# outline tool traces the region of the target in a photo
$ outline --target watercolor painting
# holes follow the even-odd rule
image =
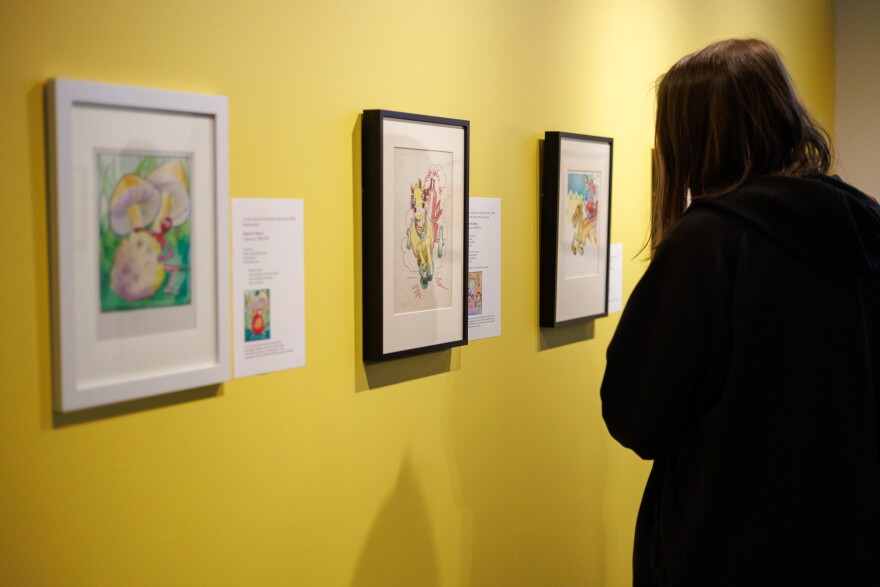
[[[468,272],[467,297],[467,315],[478,315],[482,314],[482,272]]]
[[[270,290],[266,289],[256,290],[245,291],[244,296],[245,327],[244,338],[246,342],[270,339]]]
[[[571,218],[573,231],[571,245],[572,254],[584,254],[584,245],[588,242],[595,245],[598,241],[597,227],[598,209],[598,173],[568,173],[568,182],[567,207]]]
[[[398,147],[395,151],[395,225],[400,230],[398,261],[394,269],[394,310],[395,314],[451,307],[452,300],[450,288],[451,247],[452,235],[447,220],[452,213],[452,194],[447,185],[447,175],[452,171],[452,153]]]
[[[109,312],[191,304],[190,256],[191,230],[191,155],[147,153],[124,151],[97,151],[96,158],[99,191],[99,249],[100,307],[102,312]]]
[[[599,232],[598,227],[600,199],[599,201],[601,176],[598,172],[569,171],[567,175],[567,193],[565,197],[565,211],[567,220],[560,245],[568,248],[570,252],[568,260],[563,259],[566,278],[580,277],[597,274],[599,265]]]

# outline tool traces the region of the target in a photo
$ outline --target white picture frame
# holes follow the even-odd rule
[[[58,78],[46,84],[52,285],[53,383],[55,411],[66,412],[223,383],[230,378],[229,319],[228,167],[228,109],[226,97],[116,85]]]

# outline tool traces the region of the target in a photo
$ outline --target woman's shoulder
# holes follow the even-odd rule
[[[707,252],[738,240],[741,236],[743,231],[742,223],[712,207],[692,205],[678,223],[666,234],[657,250],[657,255],[684,251],[695,253]]]
[[[811,265],[823,270],[841,271],[880,266],[880,244],[875,236],[880,233],[880,207],[870,198],[837,178],[813,175],[804,177],[762,176],[752,178],[736,189],[724,195],[696,200],[683,220],[693,215],[692,222],[699,225],[713,224],[717,226],[736,225],[745,233],[753,234]]]

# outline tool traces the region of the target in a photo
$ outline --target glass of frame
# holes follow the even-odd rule
[[[465,121],[379,110],[366,110],[363,116],[362,148],[363,200],[363,334],[364,360],[371,361],[393,359],[467,344],[467,238],[469,155],[469,122]]]
[[[613,139],[560,132],[545,132],[542,183],[540,233],[540,327],[555,327],[606,316],[608,312],[608,271]]]
[[[52,270],[54,382],[55,410],[65,412],[220,383],[229,379],[228,228],[228,127],[226,98],[55,78],[46,85]]]

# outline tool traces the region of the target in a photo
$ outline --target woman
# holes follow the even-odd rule
[[[832,154],[824,134],[802,106],[776,50],[759,40],[726,40],[680,59],[659,82],[655,150],[660,171],[651,222],[651,263],[630,298],[607,353],[607,366],[601,392],[604,419],[613,438],[654,463],[638,516],[634,550],[635,585],[880,585],[880,464],[878,410],[880,403],[880,207],[871,198],[828,174]]]

